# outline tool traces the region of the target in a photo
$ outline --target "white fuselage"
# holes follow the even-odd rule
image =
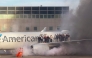
[[[60,34],[62,32],[3,32],[1,33],[0,34],[2,34],[2,36],[0,38],[0,49],[14,49],[24,45],[26,43],[30,44],[31,45],[37,43],[38,43],[37,38],[36,37],[40,35],[40,34],[44,34],[42,35],[47,34],[47,36],[51,36],[50,35],[54,36],[56,34]],[[34,37],[35,37],[36,38],[34,38]],[[8,40],[7,41],[7,39],[8,39]]]

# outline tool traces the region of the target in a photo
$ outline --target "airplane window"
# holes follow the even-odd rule
[[[37,27],[34,27],[34,30],[37,30]]]
[[[26,31],[29,31],[29,27],[26,27]]]
[[[57,30],[60,30],[60,26],[59,27],[58,25]]]
[[[53,27],[49,27],[49,30],[53,30]]]

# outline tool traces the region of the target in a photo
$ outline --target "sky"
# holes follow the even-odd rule
[[[72,9],[76,9],[79,4],[79,0],[0,0],[0,6],[41,6],[39,5],[46,6],[69,6],[71,10]]]

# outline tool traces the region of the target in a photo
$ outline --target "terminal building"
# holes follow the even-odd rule
[[[56,31],[60,30],[61,20],[65,13],[66,14],[68,11],[69,13],[69,7],[67,6],[55,6],[57,7],[53,6],[27,6],[29,7],[26,6],[22,7],[24,6],[19,6],[17,7],[0,7],[0,30],[3,32],[11,32],[15,31],[22,32],[29,32],[40,31],[45,27],[47,27],[47,31]]]

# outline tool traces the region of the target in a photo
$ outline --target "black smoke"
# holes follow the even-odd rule
[[[80,3],[77,9],[75,14],[72,14],[70,11],[68,15],[67,16],[66,14],[67,18],[62,19],[61,25],[62,29],[66,29],[70,31],[71,38],[74,39],[92,39],[92,0],[80,0]]]

